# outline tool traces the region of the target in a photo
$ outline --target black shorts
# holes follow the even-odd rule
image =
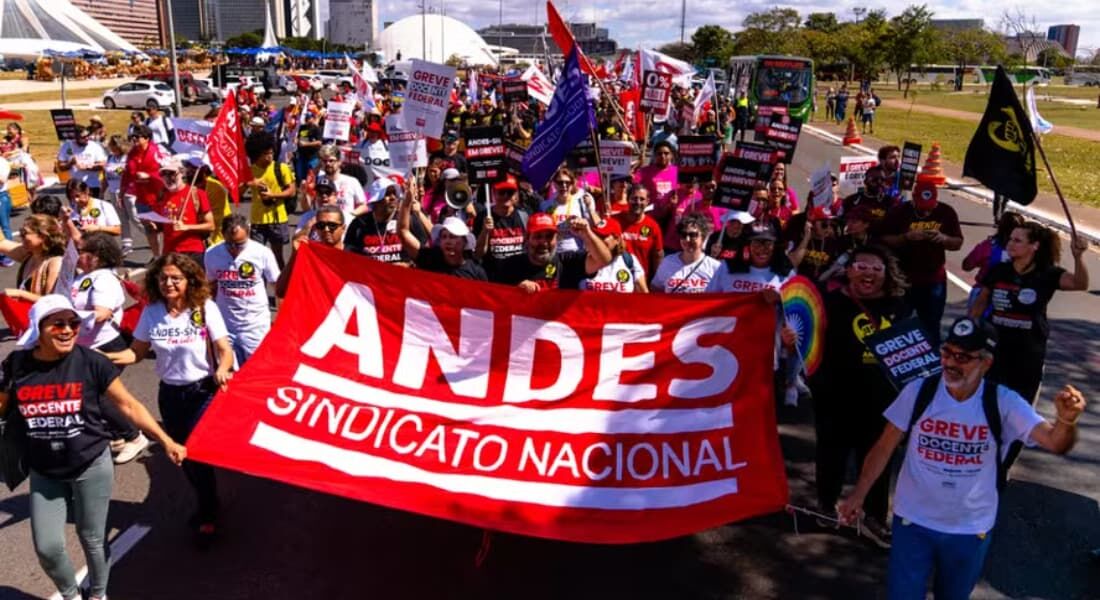
[[[263,244],[285,244],[290,242],[290,235],[289,228],[287,223],[274,223],[272,224],[252,224],[250,228],[250,235],[251,239]]]

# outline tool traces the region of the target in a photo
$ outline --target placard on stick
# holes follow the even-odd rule
[[[71,109],[51,109],[50,112],[56,135],[59,141],[63,141],[76,139],[76,124],[74,114]]]
[[[672,78],[670,74],[649,70],[643,72],[642,87],[642,97],[640,101],[640,106],[643,112],[663,114],[667,109],[670,97],[672,85]]]
[[[881,367],[894,386],[899,390],[913,380],[936,374],[942,371],[939,353],[920,326],[919,320],[915,317],[910,317],[862,339],[865,345],[875,357]]]
[[[727,154],[722,157],[719,169],[719,178],[715,195],[714,204],[727,208],[741,210],[747,210],[754,190],[757,185],[766,182],[770,177],[773,166],[770,162],[763,162],[736,156],[732,154]]]
[[[467,171],[469,182],[473,184],[490,183],[504,179],[507,173],[505,162],[506,156],[503,127],[498,126],[468,128],[464,132],[466,145]]]
[[[899,190],[910,191],[913,189],[918,172],[922,146],[918,144],[906,141],[902,150],[899,171]]]
[[[679,136],[678,141],[679,158],[678,169],[678,182],[683,183],[700,183],[712,180],[716,161],[717,137],[712,135],[704,136]]]
[[[786,114],[772,114],[769,118],[765,132],[765,141],[777,149],[780,161],[786,164],[792,163],[800,134],[802,123],[800,119]]]
[[[503,100],[510,103],[520,103],[528,101],[529,98],[527,82],[520,79],[507,79],[502,81],[503,96]]]

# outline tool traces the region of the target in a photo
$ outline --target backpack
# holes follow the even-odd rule
[[[996,445],[995,451],[997,475],[997,488],[998,492],[1002,491],[1007,481],[1007,468],[1003,465],[1002,456],[1002,426],[997,395],[998,385],[986,378],[982,396],[982,405],[985,418]],[[930,405],[941,380],[942,375],[938,374],[924,379],[921,383],[909,422],[908,431],[911,432],[921,417]]]

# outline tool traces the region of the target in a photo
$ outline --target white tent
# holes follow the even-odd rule
[[[452,56],[457,55],[471,65],[494,65],[498,62],[496,49],[490,46],[469,26],[453,18],[437,14],[408,16],[390,25],[379,36],[377,44],[388,62],[397,60],[399,52],[401,60],[416,58],[442,63]],[[502,53],[506,55],[518,53],[515,49],[503,48]]]
[[[86,51],[99,52],[118,51],[140,53],[137,48],[73,5],[67,0],[0,0],[0,56],[33,59],[49,51],[59,52]]]

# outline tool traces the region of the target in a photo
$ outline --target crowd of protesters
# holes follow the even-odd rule
[[[923,597],[924,580],[940,556],[965,555],[965,570],[940,574],[950,597],[965,597],[978,579],[997,501],[996,470],[980,469],[942,489],[909,449],[899,475],[889,456],[920,418],[979,423],[986,382],[1000,403],[1006,466],[1011,464],[1020,442],[1036,443],[1056,452],[1068,451],[1084,399],[1070,387],[1056,394],[1057,421],[1051,425],[1035,413],[1049,332],[1046,308],[1055,291],[1088,289],[1083,242],[1074,240],[1072,272],[1060,267],[1060,239],[1048,229],[1011,212],[1002,218],[996,234],[978,244],[964,263],[979,272],[969,318],[942,330],[947,294],[946,255],[965,246],[957,214],[932,185],[919,182],[911,194],[900,189],[899,148],[886,145],[857,192],[842,198],[835,182],[829,198],[800,197],[786,164],[779,162],[743,203],[722,197],[714,181],[684,184],[679,179],[677,135],[723,133],[729,141],[748,127],[743,93],[727,106],[707,106],[694,121],[691,90],[676,90],[673,108],[644,140],[634,140],[640,156],[628,175],[603,177],[589,169],[563,164],[541,188],[516,171],[484,186],[470,184],[462,132],[470,127],[500,125],[509,141],[523,147],[537,134],[547,108],[535,101],[506,103],[498,80],[486,77],[479,87],[457,80],[443,135],[427,141],[428,163],[411,173],[389,169],[384,117],[401,109],[401,86],[387,81],[363,99],[348,86],[296,95],[279,110],[246,89],[237,95],[250,175],[239,188],[248,212],[233,211],[228,191],[199,156],[172,155],[173,124],[156,110],[135,114],[127,131],[113,134],[91,123],[58,150],[58,166],[69,174],[65,200],[36,197],[17,243],[3,230],[0,252],[19,264],[18,286],[3,293],[33,302],[31,332],[4,364],[3,405],[30,381],[83,376],[86,389],[111,398],[57,449],[48,443],[31,445],[32,524],[41,562],[66,599],[76,595],[72,571],[55,544],[67,485],[95,529],[110,485],[106,441],[125,463],[149,443],[134,425],[165,443],[195,489],[197,509],[188,522],[204,545],[217,533],[218,501],[213,468],[188,460],[181,446],[213,395],[254,352],[272,325],[267,288],[285,297],[301,244],[320,244],[395,265],[519,288],[532,295],[555,289],[644,294],[751,293],[780,308],[782,285],[796,274],[812,280],[823,294],[826,322],[824,362],[804,386],[789,377],[797,333],[784,324],[775,329],[776,399],[812,398],[816,436],[816,494],[820,513],[855,520],[866,499],[865,531],[883,546],[891,546],[891,597]],[[944,372],[932,382],[895,390],[862,340],[914,314],[941,356]],[[154,355],[163,431],[132,403],[113,370]],[[133,250],[137,228],[142,228],[153,256],[142,284],[123,285],[112,270]],[[349,138],[334,141],[323,136],[328,101],[355,101]],[[596,108],[600,132],[607,139],[632,139],[614,102],[603,97]],[[842,500],[848,460],[867,461],[854,495]],[[827,96],[827,118],[844,119],[849,96],[844,88]],[[867,89],[854,101],[865,125],[873,127],[874,93]],[[140,319],[127,330],[122,325],[128,293],[141,303]],[[79,273],[62,273],[67,242],[79,249]],[[92,570],[92,597],[104,596],[106,564]],[[86,549],[102,551],[103,538],[81,533]],[[890,480],[900,477],[891,526]],[[31,430],[32,441],[60,433]],[[91,485],[98,501],[80,491]]]

